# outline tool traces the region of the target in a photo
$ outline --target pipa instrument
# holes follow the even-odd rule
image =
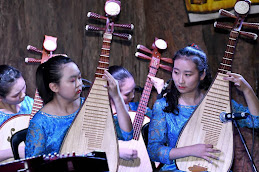
[[[10,142],[12,135],[21,130],[28,128],[30,119],[31,119],[42,106],[43,102],[40,97],[38,91],[36,90],[34,98],[34,101],[31,114],[19,114],[12,117],[5,121],[0,127],[0,138],[2,139],[0,143],[0,150],[4,150],[12,147]],[[53,51],[57,48],[56,42],[57,38],[45,35],[45,38],[43,44],[43,50],[39,50],[31,45],[27,46],[27,50],[37,52],[42,54],[42,59],[26,58],[25,61],[27,63],[34,63],[32,62],[42,63],[52,57],[52,51]],[[14,160],[15,159],[11,158],[2,162],[0,163],[7,162]],[[24,146],[24,142],[20,144]]]
[[[128,141],[123,141],[119,140],[119,147],[122,148],[134,149],[138,151],[138,158],[131,160],[127,160],[119,159],[119,167],[118,171],[123,172],[151,172],[153,171],[150,160],[141,131],[143,125],[144,119],[146,124],[148,120],[145,120],[145,115],[148,102],[152,88],[152,83],[149,77],[146,81],[135,116],[131,118],[133,122],[133,139]],[[167,49],[167,44],[164,40],[156,38],[154,43],[152,45],[152,51],[142,45],[138,45],[137,48],[138,49],[152,56],[152,57],[139,52],[136,53],[136,56],[140,58],[146,59],[151,61],[149,67],[149,71],[148,75],[155,76],[159,67],[172,72],[172,68],[168,66],[160,64],[160,60],[167,62],[172,63],[172,58],[161,58],[161,50]]]
[[[109,169],[112,172],[117,172],[119,155],[118,150],[118,144],[117,137],[114,125],[113,118],[111,111],[107,88],[103,85],[107,85],[107,81],[103,78],[104,72],[109,66],[110,47],[113,35],[129,40],[132,36],[128,34],[118,33],[114,33],[114,27],[120,27],[128,29],[133,29],[133,24],[115,24],[112,20],[113,18],[110,14],[106,17],[100,15],[95,13],[89,12],[87,16],[91,18],[98,19],[102,19],[106,21],[106,25],[105,28],[101,28],[94,26],[87,25],[86,30],[100,31],[104,31],[103,37],[103,41],[100,58],[97,69],[95,73],[95,79],[91,87],[87,97],[81,108],[76,116],[67,133],[62,143],[60,151],[60,154],[74,151],[78,154],[85,154],[89,153],[93,151],[101,151],[106,153]],[[108,7],[114,4],[107,3],[109,1],[105,2]],[[112,9],[112,14],[116,14],[114,12]],[[117,2],[117,1],[113,1],[110,3]],[[119,7],[115,4],[116,8]]]
[[[219,149],[221,153],[214,154],[219,157],[219,160],[214,160],[210,163],[201,158],[193,157],[189,157],[178,159],[176,159],[176,164],[179,169],[185,171],[199,171],[222,172],[226,172],[230,170],[234,154],[233,153],[233,126],[231,122],[223,123],[220,120],[220,113],[225,112],[231,112],[230,87],[229,81],[224,80],[223,77],[229,76],[225,73],[231,72],[231,65],[237,41],[239,35],[242,35],[256,39],[255,34],[241,31],[242,24],[249,10],[250,2],[246,0],[247,1],[238,1],[235,6],[235,11],[237,16],[225,10],[220,10],[220,14],[226,16],[234,18],[235,21],[233,26],[228,26],[216,22],[214,27],[229,29],[231,30],[225,53],[215,78],[203,99],[194,111],[193,113],[181,132],[176,147],[178,148],[198,144],[212,144],[214,149]],[[256,27],[252,23],[250,27]],[[247,27],[250,24],[246,23]],[[248,8],[249,9],[243,9],[241,8]]]

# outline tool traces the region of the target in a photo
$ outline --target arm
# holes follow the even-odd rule
[[[115,80],[109,72],[105,71],[105,73],[104,77],[107,79],[108,83],[108,89],[109,95],[114,103],[116,110],[118,118],[118,122],[120,127],[123,131],[130,132],[132,131],[132,123],[129,115],[127,110],[123,99],[120,93],[118,82],[118,81]]]
[[[1,150],[0,153],[0,162],[13,157],[13,153],[10,147],[9,149]]]
[[[189,156],[193,156],[197,157],[202,158],[210,162],[212,161],[208,158],[219,159],[214,155],[210,153],[213,153],[220,152],[219,150],[213,149],[213,146],[208,144],[198,144],[190,146],[179,148],[175,148],[175,144],[178,139],[178,137],[177,137],[179,133],[174,133],[174,137],[173,135],[167,132],[173,129],[167,127],[174,126],[174,124],[169,124],[171,119],[172,120],[174,119],[170,118],[168,122],[166,116],[163,110],[163,109],[166,105],[164,104],[165,100],[163,99],[159,99],[155,104],[153,108],[153,115],[150,123],[149,130],[149,134],[148,138],[149,140],[148,145],[148,149],[150,157],[152,161],[158,161],[166,164],[170,164],[174,162],[172,160]],[[167,138],[167,136],[171,136],[171,138]],[[169,116],[174,114],[170,113]]]
[[[255,116],[259,116],[259,101],[254,92],[252,88],[249,84],[241,75],[234,73],[228,73],[229,77],[224,77],[224,79],[230,81],[234,83],[234,84],[237,88],[238,89],[243,92],[245,99],[249,109],[250,113]]]

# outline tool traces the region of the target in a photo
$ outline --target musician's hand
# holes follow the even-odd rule
[[[240,74],[232,73],[229,72],[226,74],[230,76],[222,78],[225,80],[227,80],[233,82],[234,84],[237,88],[238,89],[243,92],[245,93],[246,92],[251,90],[252,88],[249,84]]]
[[[218,153],[221,151],[216,149],[215,148],[214,150],[213,145],[209,144],[198,144],[191,146],[192,154],[192,156],[193,156],[205,159],[206,160],[211,163],[212,163],[212,160],[210,158],[218,160],[219,158],[216,156],[212,154],[214,153]]]
[[[124,148],[120,148],[119,151],[119,157],[125,160],[132,160],[137,158],[138,156],[137,150]]]
[[[109,88],[108,89],[109,95],[111,98],[115,98],[114,97],[119,95],[120,93],[118,81],[114,79],[114,78],[109,72],[105,71],[104,72],[104,76],[102,77],[106,79],[108,83],[107,84],[109,85],[103,87]]]
[[[158,94],[160,94],[162,91],[164,84],[164,80],[153,76],[148,75],[148,76],[156,89]]]

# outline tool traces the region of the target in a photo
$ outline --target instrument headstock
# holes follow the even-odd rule
[[[49,59],[50,58],[54,56],[60,55],[67,56],[64,54],[53,54],[53,51],[55,51],[57,47],[57,38],[55,37],[45,35],[45,38],[43,42],[43,50],[40,50],[33,46],[29,45],[27,46],[27,50],[42,54],[42,55],[41,59],[29,58],[25,58],[25,62],[28,63],[43,63]]]
[[[90,25],[86,25],[85,29],[88,31],[104,31],[105,33],[109,33],[115,36],[125,39],[129,40],[133,37],[129,34],[125,33],[114,33],[114,29],[117,27],[121,27],[120,28],[133,30],[134,26],[133,24],[115,24],[113,20],[120,12],[120,10],[121,2],[116,0],[107,0],[105,4],[105,8],[104,8],[106,15],[107,16],[103,16],[99,14],[91,12],[88,12],[87,17],[94,19],[98,19],[105,20],[106,22],[106,26],[104,27],[99,27]]]
[[[250,0],[237,0],[237,1],[235,4],[234,9],[235,13],[233,14],[230,12],[223,9],[220,9],[219,11],[220,15],[227,17],[229,17],[235,19],[233,26],[224,24],[224,23],[219,22],[215,22],[214,25],[214,27],[223,29],[230,30],[238,31],[240,35],[255,40],[258,38],[257,34],[250,32],[241,31],[242,26],[245,26],[246,28],[255,29],[259,30],[259,24],[255,23],[250,23],[244,22],[245,18],[248,14],[250,9],[251,4]]]
[[[160,60],[161,60],[165,62],[170,63],[172,64],[173,62],[171,58],[167,58],[161,57],[161,53],[167,48],[167,42],[162,39],[155,38],[155,40],[152,44],[151,49],[153,50],[151,50],[146,47],[142,45],[137,45],[137,49],[145,53],[147,54],[139,53],[141,52],[137,52],[136,51],[135,56],[143,59],[150,60],[150,67],[152,67],[158,69],[159,67],[163,69],[171,72],[172,71],[172,67],[166,65],[160,64]]]

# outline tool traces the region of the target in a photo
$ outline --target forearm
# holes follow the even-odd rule
[[[255,116],[259,116],[259,101],[257,97],[252,89],[252,88],[244,92],[244,97],[245,95],[246,102],[248,106],[250,113]]]
[[[130,132],[132,129],[132,123],[128,112],[124,102],[121,96],[117,96],[113,98],[113,100],[117,114],[118,120],[119,125],[122,130],[126,132]]]
[[[189,146],[185,146],[187,147],[177,148],[172,148],[169,154],[170,160],[174,160],[179,158],[183,158],[189,156],[193,156],[192,154],[191,147]]]
[[[12,148],[8,149],[2,150],[0,152],[0,161],[4,161],[5,160],[13,157],[13,153],[11,149]]]

